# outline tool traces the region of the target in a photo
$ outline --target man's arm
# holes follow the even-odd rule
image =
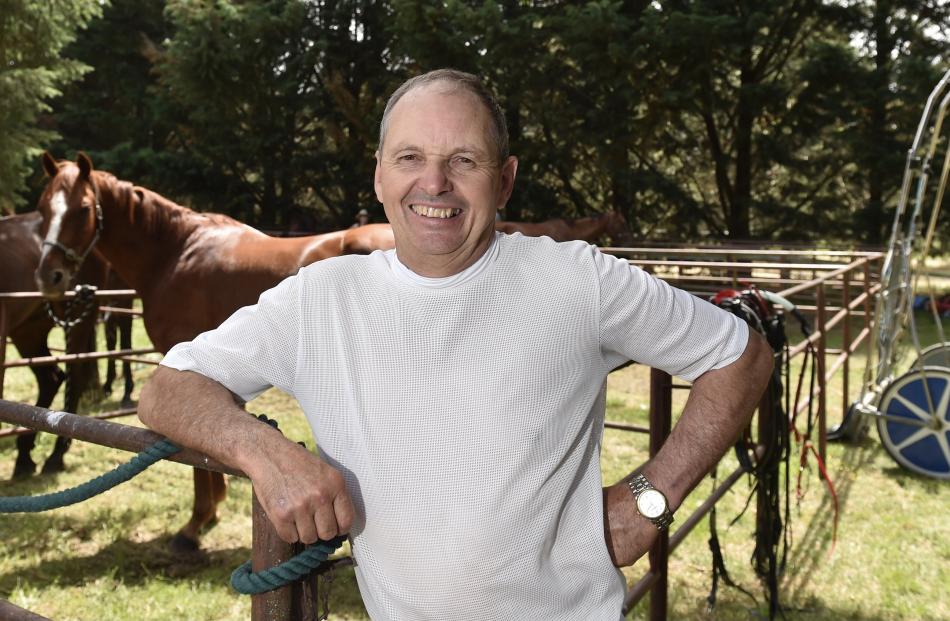
[[[197,373],[159,366],[141,392],[138,414],[143,423],[176,443],[199,451],[227,465],[241,469],[251,478],[257,496],[280,537],[285,541],[311,543],[319,539],[328,540],[351,529],[354,511],[341,474],[305,448],[286,438],[278,431],[249,415],[236,403],[234,394],[217,382]]]
[[[688,494],[712,468],[732,445],[750,421],[771,374],[773,362],[772,350],[762,336],[750,330],[748,342],[742,355],[728,366],[706,372],[694,381],[683,414],[659,453],[644,466],[642,473],[654,486],[666,495],[671,510],[677,509]],[[635,501],[626,480],[604,489],[605,536],[612,559],[617,566],[630,565],[646,552],[655,540],[658,532],[655,526],[637,512]]]

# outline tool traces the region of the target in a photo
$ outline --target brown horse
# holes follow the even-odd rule
[[[627,222],[621,213],[615,210],[611,210],[596,216],[573,219],[557,218],[537,223],[508,221],[500,221],[495,224],[496,231],[510,234],[517,232],[527,236],[547,236],[557,241],[584,240],[593,243],[598,241],[605,235],[610,236],[610,244],[628,246],[632,244],[632,237]]]
[[[35,291],[34,273],[40,261],[41,243],[40,231],[42,218],[37,212],[0,218],[0,292]],[[21,357],[40,357],[51,355],[46,340],[54,325],[41,301],[35,300],[6,301],[8,333]],[[65,409],[76,413],[82,393],[94,389],[98,377],[95,362],[68,364],[72,386],[66,397]],[[30,366],[38,385],[37,406],[49,407],[66,376],[57,365]],[[68,354],[95,350],[95,312],[69,330],[66,350]],[[36,465],[30,454],[35,445],[36,433],[22,434],[17,439],[17,455],[13,475],[14,479],[28,476],[35,471]],[[76,277],[77,282],[101,287],[108,271],[107,266],[97,258],[86,263]],[[43,468],[44,473],[61,471],[64,466],[63,458],[71,440],[59,437]],[[53,309],[61,313],[63,309]]]
[[[389,225],[372,225],[309,237],[273,238],[224,215],[198,213],[178,205],[149,190],[119,180],[109,173],[94,170],[90,158],[80,153],[76,163],[58,162],[45,153],[42,164],[51,178],[40,199],[38,209],[43,216],[44,253],[36,275],[41,291],[51,299],[61,295],[85,254],[98,254],[113,264],[121,277],[139,293],[143,306],[143,322],[154,347],[165,353],[176,343],[193,339],[200,333],[216,327],[238,308],[256,302],[260,294],[314,261],[347,253],[364,253],[394,246]],[[191,519],[172,540],[173,549],[190,550],[198,547],[199,531],[216,517],[217,505],[227,493],[223,475],[195,469],[195,502]]]

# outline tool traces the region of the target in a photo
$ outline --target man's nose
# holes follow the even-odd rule
[[[419,180],[419,188],[431,196],[435,196],[452,190],[452,184],[447,171],[447,163],[440,159],[434,158],[426,163]]]

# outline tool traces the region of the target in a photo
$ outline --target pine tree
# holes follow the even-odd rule
[[[3,0],[0,4],[0,213],[9,213],[26,202],[21,194],[26,190],[25,179],[35,167],[35,159],[56,137],[55,131],[47,128],[43,116],[50,111],[49,101],[61,93],[64,86],[82,76],[89,68],[80,62],[61,57],[61,51],[92,19],[101,13],[101,3],[96,0]]]

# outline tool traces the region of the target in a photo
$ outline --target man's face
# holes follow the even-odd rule
[[[504,206],[511,194],[518,161],[513,156],[499,166],[491,139],[489,114],[483,105],[467,92],[445,90],[445,85],[435,84],[411,90],[398,101],[391,113],[382,151],[376,153],[375,191],[393,228],[398,256],[410,269],[423,276],[440,277],[458,273],[476,261],[488,248],[493,234],[495,213]]]

